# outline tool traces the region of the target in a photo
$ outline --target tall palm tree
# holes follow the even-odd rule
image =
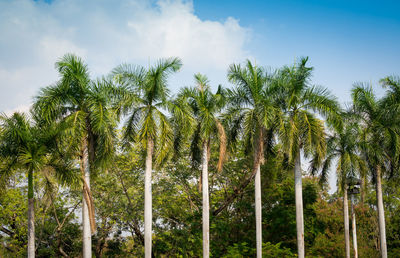
[[[384,210],[382,194],[382,177],[385,172],[393,172],[398,165],[398,160],[399,152],[398,147],[400,143],[400,138],[398,132],[398,117],[387,109],[388,99],[386,101],[378,100],[373,91],[371,85],[366,85],[362,84],[355,84],[352,90],[352,95],[354,108],[360,119],[363,126],[362,146],[362,151],[366,159],[370,171],[375,182],[377,202],[381,256],[387,258],[386,236]]]
[[[390,125],[392,138],[396,138],[395,136],[400,136],[400,116],[398,115],[400,110],[400,76],[389,76],[380,80],[381,85],[386,89],[386,94],[381,101],[381,103],[383,114],[382,114],[385,121]],[[400,165],[400,156],[398,155],[398,151],[395,145],[391,144],[389,147],[388,154],[390,158],[391,164],[389,178],[391,178],[396,170],[397,172]]]
[[[75,158],[79,158],[79,162],[82,176],[83,202],[82,212],[83,234],[83,257],[87,258],[92,257],[91,236],[96,230],[95,222],[93,201],[90,189],[90,176],[91,172],[95,172],[97,168],[104,166],[112,155],[113,149],[115,121],[115,115],[112,109],[109,108],[114,97],[115,87],[109,82],[103,79],[94,81],[90,79],[88,68],[81,58],[71,54],[66,54],[55,64],[61,78],[53,85],[43,88],[37,97],[34,107],[44,120],[49,121],[59,121],[65,123],[68,127],[66,132],[69,136],[70,142],[69,147],[75,150]]]
[[[264,151],[265,143],[271,141],[273,137],[271,132],[272,124],[277,115],[277,111],[274,107],[267,83],[269,78],[265,70],[261,67],[254,65],[248,60],[244,67],[233,63],[229,68],[228,73],[228,80],[236,86],[230,93],[230,106],[227,111],[227,118],[233,121],[234,126],[231,135],[237,136],[240,129],[244,138],[247,149],[251,148],[253,155],[253,173],[255,177],[255,192],[256,226],[256,241],[257,257],[262,257],[262,221],[261,198],[261,184],[260,167],[264,162]]]
[[[324,157],[326,151],[325,132],[323,120],[318,119],[315,113],[327,117],[329,121],[334,121],[337,116],[340,109],[337,100],[325,89],[318,86],[311,86],[310,81],[313,68],[306,66],[309,58],[301,58],[298,63],[293,66],[282,68],[276,81],[276,86],[279,90],[278,99],[281,108],[286,115],[286,124],[281,128],[280,136],[289,158],[294,164],[295,188],[296,218],[297,236],[298,256],[301,258],[305,256],[304,241],[304,227],[303,210],[302,187],[301,154],[302,150],[306,157],[313,155],[320,160]]]
[[[212,93],[209,84],[208,78],[204,75],[200,74],[195,74],[196,87],[187,87],[182,89],[178,97],[188,102],[194,116],[195,123],[194,125],[195,129],[191,146],[193,160],[198,157],[197,153],[202,149],[201,165],[202,169],[202,195],[203,245],[203,257],[209,257],[209,202],[208,171],[208,164],[211,145],[211,141],[217,141],[220,147],[219,154],[219,161],[216,169],[221,172],[226,150],[226,136],[224,128],[218,116],[226,104],[224,91],[221,86],[220,86],[215,94]],[[200,163],[197,159],[195,163]]]
[[[48,172],[57,172],[58,177],[64,181],[73,178],[67,173],[70,168],[66,165],[68,161],[60,159],[54,154],[57,146],[56,141],[60,131],[53,124],[46,127],[31,122],[25,114],[19,113],[15,113],[9,117],[5,115],[0,116],[1,129],[0,146],[0,155],[2,162],[0,169],[1,182],[4,183],[7,177],[17,169],[21,169],[27,172],[28,182],[28,246],[27,251],[28,257],[35,257],[34,196],[33,183],[34,173],[47,171],[43,174],[47,182],[53,182],[50,178],[53,173]]]
[[[366,172],[366,165],[363,159],[361,158],[358,146],[359,138],[359,129],[356,123],[353,123],[347,119],[344,129],[339,129],[332,135],[327,138],[327,155],[321,164],[317,164],[317,160],[313,160],[310,173],[315,174],[319,168],[321,168],[320,183],[326,183],[333,160],[337,160],[336,171],[339,187],[343,194],[343,202],[345,237],[345,249],[346,257],[350,258],[350,243],[348,201],[348,189],[349,187],[348,180],[357,176],[363,176]]]
[[[380,80],[381,85],[385,88],[387,89],[386,95],[383,100],[384,104],[386,107],[390,107],[394,112],[398,111],[400,107],[400,77],[396,76],[389,76]],[[396,118],[396,116],[393,117]],[[396,122],[398,122],[397,119]]]
[[[177,116],[179,121],[187,121],[185,115],[169,98],[170,93],[167,87],[167,80],[169,75],[179,70],[182,65],[180,59],[176,58],[169,58],[167,59],[160,59],[155,66],[151,67],[147,70],[143,67],[124,64],[115,68],[112,72],[117,82],[121,84],[121,97],[119,105],[121,113],[128,115],[124,131],[124,138],[127,143],[132,142],[137,142],[141,144],[146,151],[145,174],[145,205],[144,209],[145,237],[145,257],[150,258],[152,254],[152,195],[151,186],[153,163],[153,155],[157,165],[167,158],[173,145],[173,132],[172,127],[165,111],[168,111]]]

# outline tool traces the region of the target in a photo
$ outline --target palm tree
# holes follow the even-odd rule
[[[53,174],[48,172],[56,172],[56,175],[65,182],[72,178],[67,172],[72,170],[66,165],[67,161],[61,159],[54,154],[57,144],[56,140],[60,131],[56,126],[50,125],[45,127],[31,122],[26,115],[19,113],[15,113],[9,117],[3,114],[0,118],[1,123],[0,156],[3,162],[0,169],[1,183],[6,182],[6,178],[10,176],[12,172],[21,169],[27,172],[28,182],[28,246],[27,251],[28,257],[35,257],[34,196],[33,183],[34,173],[47,171],[43,174],[48,183],[54,181],[49,178]]]
[[[168,59],[160,59],[156,65],[147,70],[142,67],[123,64],[115,68],[112,73],[117,82],[121,84],[121,88],[123,93],[119,103],[120,111],[125,115],[129,114],[124,131],[124,138],[127,143],[132,142],[137,142],[141,144],[146,151],[145,174],[145,210],[144,214],[145,232],[145,257],[150,258],[152,254],[152,195],[151,186],[153,162],[153,156],[155,155],[156,164],[159,164],[167,158],[173,145],[173,131],[167,115],[163,112],[168,111],[177,116],[180,121],[187,121],[187,117],[179,108],[179,107],[169,100],[169,91],[167,87],[167,79],[170,74],[179,70],[182,65],[180,59],[176,58],[170,58]]]
[[[384,210],[382,194],[382,178],[385,171],[392,172],[398,167],[398,158],[399,154],[398,147],[400,143],[400,138],[398,132],[398,117],[389,110],[387,106],[392,98],[389,91],[388,97],[382,101],[377,99],[373,91],[371,86],[363,84],[355,84],[352,90],[352,95],[354,108],[358,115],[363,126],[362,147],[362,152],[366,159],[370,171],[375,182],[377,202],[381,256],[387,258],[386,236]]]
[[[327,90],[321,87],[310,85],[310,79],[313,68],[306,66],[308,58],[301,58],[299,62],[291,67],[284,67],[280,72],[275,84],[279,92],[278,97],[278,102],[281,108],[286,115],[286,124],[281,128],[280,137],[288,155],[290,160],[294,163],[295,189],[296,217],[298,257],[302,258],[305,254],[304,245],[304,228],[303,211],[302,188],[301,153],[302,150],[306,158],[311,154],[319,160],[323,158],[326,152],[325,133],[324,124],[322,120],[318,119],[313,112],[317,113],[328,118],[328,121],[334,121],[340,109],[337,100]]]
[[[321,164],[317,164],[317,160],[313,160],[310,173],[315,174],[318,168],[321,168],[320,183],[322,184],[327,182],[328,175],[333,161],[337,159],[336,172],[340,189],[343,194],[344,223],[345,233],[345,243],[346,257],[350,257],[350,243],[349,224],[348,199],[349,179],[360,175],[364,175],[366,170],[366,165],[364,161],[360,156],[358,145],[359,139],[359,130],[357,123],[347,120],[344,129],[339,129],[327,139],[327,154],[324,160]]]
[[[87,65],[77,56],[70,54],[66,54],[55,64],[61,78],[54,85],[43,88],[37,97],[34,107],[44,120],[49,121],[59,121],[65,123],[68,127],[66,132],[69,136],[70,142],[69,147],[74,149],[75,155],[79,160],[82,177],[83,201],[82,213],[83,231],[83,257],[87,258],[92,257],[91,236],[96,231],[93,202],[90,187],[90,173],[96,171],[93,169],[104,166],[112,155],[114,138],[115,116],[113,110],[109,108],[114,97],[115,87],[109,82],[104,79],[95,81],[90,79]]]
[[[396,76],[388,76],[379,81],[385,89],[386,88],[387,90],[385,98],[383,100],[384,105],[386,105],[386,107],[390,107],[394,112],[397,112],[400,107],[400,77]],[[396,118],[396,116],[393,117]]]
[[[216,169],[221,172],[226,150],[226,137],[224,128],[218,116],[219,112],[224,108],[225,102],[224,90],[220,86],[215,94],[212,93],[206,76],[201,74],[194,75],[197,86],[195,87],[187,87],[181,90],[179,97],[188,102],[192,110],[196,122],[194,126],[195,127],[192,144],[191,143],[192,156],[196,164],[199,163],[196,153],[199,153],[202,147],[202,156],[201,160],[202,168],[202,202],[203,209],[202,213],[203,227],[203,257],[209,257],[209,198],[208,175],[208,164],[211,145],[211,141],[218,141],[220,147],[219,156],[219,161]]]
[[[400,77],[396,76],[390,76],[382,79],[380,82],[383,87],[387,89],[385,97],[381,100],[382,110],[383,111],[382,116],[386,123],[390,125],[391,137],[395,141],[400,134],[400,116],[398,115],[400,110]],[[398,150],[394,144],[397,142],[392,142],[392,144],[388,146],[389,148],[387,152],[390,158],[391,163],[389,178],[393,176],[395,171],[398,171],[400,164],[400,158],[398,154]]]
[[[274,119],[278,117],[277,112],[273,105],[272,96],[267,83],[269,78],[266,72],[261,67],[253,65],[248,59],[245,66],[233,64],[229,67],[228,74],[228,80],[232,83],[236,85],[236,88],[230,92],[230,106],[227,112],[227,119],[233,121],[234,126],[230,135],[236,137],[241,129],[247,149],[251,148],[253,155],[253,176],[255,176],[255,192],[256,226],[256,241],[257,257],[262,257],[262,221],[261,198],[261,184],[260,167],[264,162],[264,152],[265,142],[269,142],[273,139],[271,130]]]

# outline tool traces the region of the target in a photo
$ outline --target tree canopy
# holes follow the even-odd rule
[[[350,198],[355,206],[359,257],[395,257],[400,251],[400,172],[400,81],[398,76],[383,77],[380,84],[387,92],[380,98],[374,92],[374,85],[356,82],[351,89],[352,103],[342,108],[333,92],[312,82],[313,67],[308,67],[308,58],[300,58],[296,63],[271,70],[250,61],[228,66],[227,79],[232,85],[212,85],[205,74],[194,74],[195,85],[171,93],[168,78],[183,66],[179,58],[163,58],[147,68],[131,64],[121,64],[103,77],[91,79],[88,65],[81,58],[67,53],[55,64],[60,79],[39,91],[29,114],[0,115],[0,256],[81,257],[126,257],[200,257],[208,251],[212,257],[327,257],[344,257],[349,246],[345,212],[348,207],[348,188],[355,177],[360,179],[360,194]],[[328,180],[329,172],[337,175],[337,191],[331,191]],[[92,229],[87,232],[84,221],[89,218]]]

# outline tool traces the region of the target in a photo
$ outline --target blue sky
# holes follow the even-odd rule
[[[55,81],[57,76],[53,68],[54,63],[64,52],[73,52],[83,57],[89,64],[95,77],[105,73],[114,66],[123,62],[147,65],[158,58],[173,55],[182,57],[184,64],[182,71],[171,79],[171,88],[175,91],[181,86],[191,84],[193,72],[201,72],[207,74],[214,86],[220,83],[229,86],[226,80],[227,66],[233,62],[243,62],[247,57],[261,65],[274,68],[293,63],[298,57],[309,56],[311,65],[315,66],[314,83],[326,86],[344,103],[350,101],[350,90],[353,83],[358,81],[371,82],[379,93],[384,93],[377,83],[379,79],[387,75],[400,74],[400,52],[398,47],[400,40],[400,3],[395,1],[232,1],[224,0],[214,1],[148,0],[86,1],[70,0],[35,1],[31,0],[0,1],[0,79],[6,92],[0,100],[0,110],[12,111],[22,106],[26,109],[39,88]]]
[[[53,64],[67,51],[81,56],[88,64],[93,77],[104,75],[117,65],[123,63],[132,63],[146,66],[161,57],[180,56],[185,64],[179,73],[171,77],[170,86],[175,94],[179,88],[193,83],[193,74],[199,72],[206,74],[214,87],[221,83],[227,86],[226,73],[229,64],[243,61],[247,58],[267,67],[277,68],[286,64],[293,64],[297,57],[310,56],[310,65],[315,66],[313,83],[325,86],[344,103],[349,101],[352,84],[359,81],[372,83],[379,94],[384,94],[378,83],[379,79],[388,75],[400,75],[400,3],[393,1],[238,1],[220,0],[216,1],[150,0],[55,0],[49,1],[37,0],[9,0],[0,2],[0,85],[2,92],[0,96],[0,112],[27,111],[40,88],[54,83],[58,77]],[[334,186],[334,177],[329,180]]]
[[[251,28],[253,34],[251,40],[245,45],[261,64],[275,67],[290,63],[298,56],[309,56],[311,64],[315,67],[314,78],[315,83],[327,86],[343,102],[350,101],[350,89],[353,83],[357,81],[371,82],[376,85],[378,80],[387,75],[400,74],[400,2],[396,1],[267,1],[233,1],[222,0],[218,1],[202,1],[194,2],[195,13],[201,18],[205,19],[220,20],[230,16],[237,18],[242,26]],[[382,94],[383,90],[379,87],[375,87]]]

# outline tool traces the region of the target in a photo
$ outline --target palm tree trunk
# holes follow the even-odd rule
[[[153,141],[150,137],[147,142],[147,152],[145,168],[145,209],[144,213],[145,235],[145,258],[152,258],[152,188],[152,165],[153,145]]]
[[[209,202],[208,169],[208,146],[207,141],[204,141],[203,145],[202,166],[202,200],[203,204],[202,211],[202,218],[203,226],[202,224],[203,234],[203,256],[204,258],[208,258],[209,256]]]
[[[202,178],[202,174],[200,174],[198,185],[198,190],[200,194],[202,191],[202,183],[203,179]]]
[[[262,256],[262,218],[261,197],[261,184],[260,167],[260,163],[258,163],[257,166],[257,171],[255,177],[255,196],[256,216],[256,240],[257,258],[261,258]]]
[[[34,258],[35,256],[35,236],[34,215],[34,203],[33,182],[33,171],[29,169],[28,176],[28,247],[27,252],[28,258]]]
[[[353,239],[353,243],[354,257],[357,258],[358,256],[357,240],[356,227],[356,221],[354,207],[354,196],[352,193],[351,198],[351,205],[352,223],[352,227]]]
[[[382,193],[381,176],[381,170],[380,166],[377,166],[376,171],[376,186],[377,204],[378,212],[379,226],[380,240],[381,254],[382,258],[387,258],[386,234],[385,225],[385,221],[384,210]]]
[[[85,187],[88,187],[88,190],[90,190],[90,168],[89,164],[88,145],[86,137],[83,141],[82,152],[83,150],[82,157],[82,161],[81,163],[83,167],[84,177],[83,196],[82,218],[83,228],[83,258],[92,258],[91,233],[90,219],[89,210],[89,205],[85,196]]]
[[[367,190],[366,187],[367,187],[366,184],[366,179],[364,175],[361,178],[361,204],[364,205],[365,198]]]
[[[348,204],[348,194],[347,192],[348,188],[347,184],[345,184],[344,191],[343,205],[344,217],[345,239],[345,246],[346,258],[350,258],[350,242],[349,227],[349,223]]]
[[[304,258],[305,254],[304,241],[304,230],[303,209],[302,186],[302,175],[301,168],[300,151],[299,149],[296,155],[295,163],[294,167],[295,179],[295,193],[296,215],[296,221],[297,235],[298,257],[300,258]]]
[[[261,183],[260,166],[264,161],[263,154],[264,156],[263,143],[263,128],[261,127],[257,130],[259,130],[258,135],[256,139],[255,146],[254,165],[253,169],[255,170],[255,204],[256,226],[256,248],[257,258],[262,258],[262,214],[261,191]]]

